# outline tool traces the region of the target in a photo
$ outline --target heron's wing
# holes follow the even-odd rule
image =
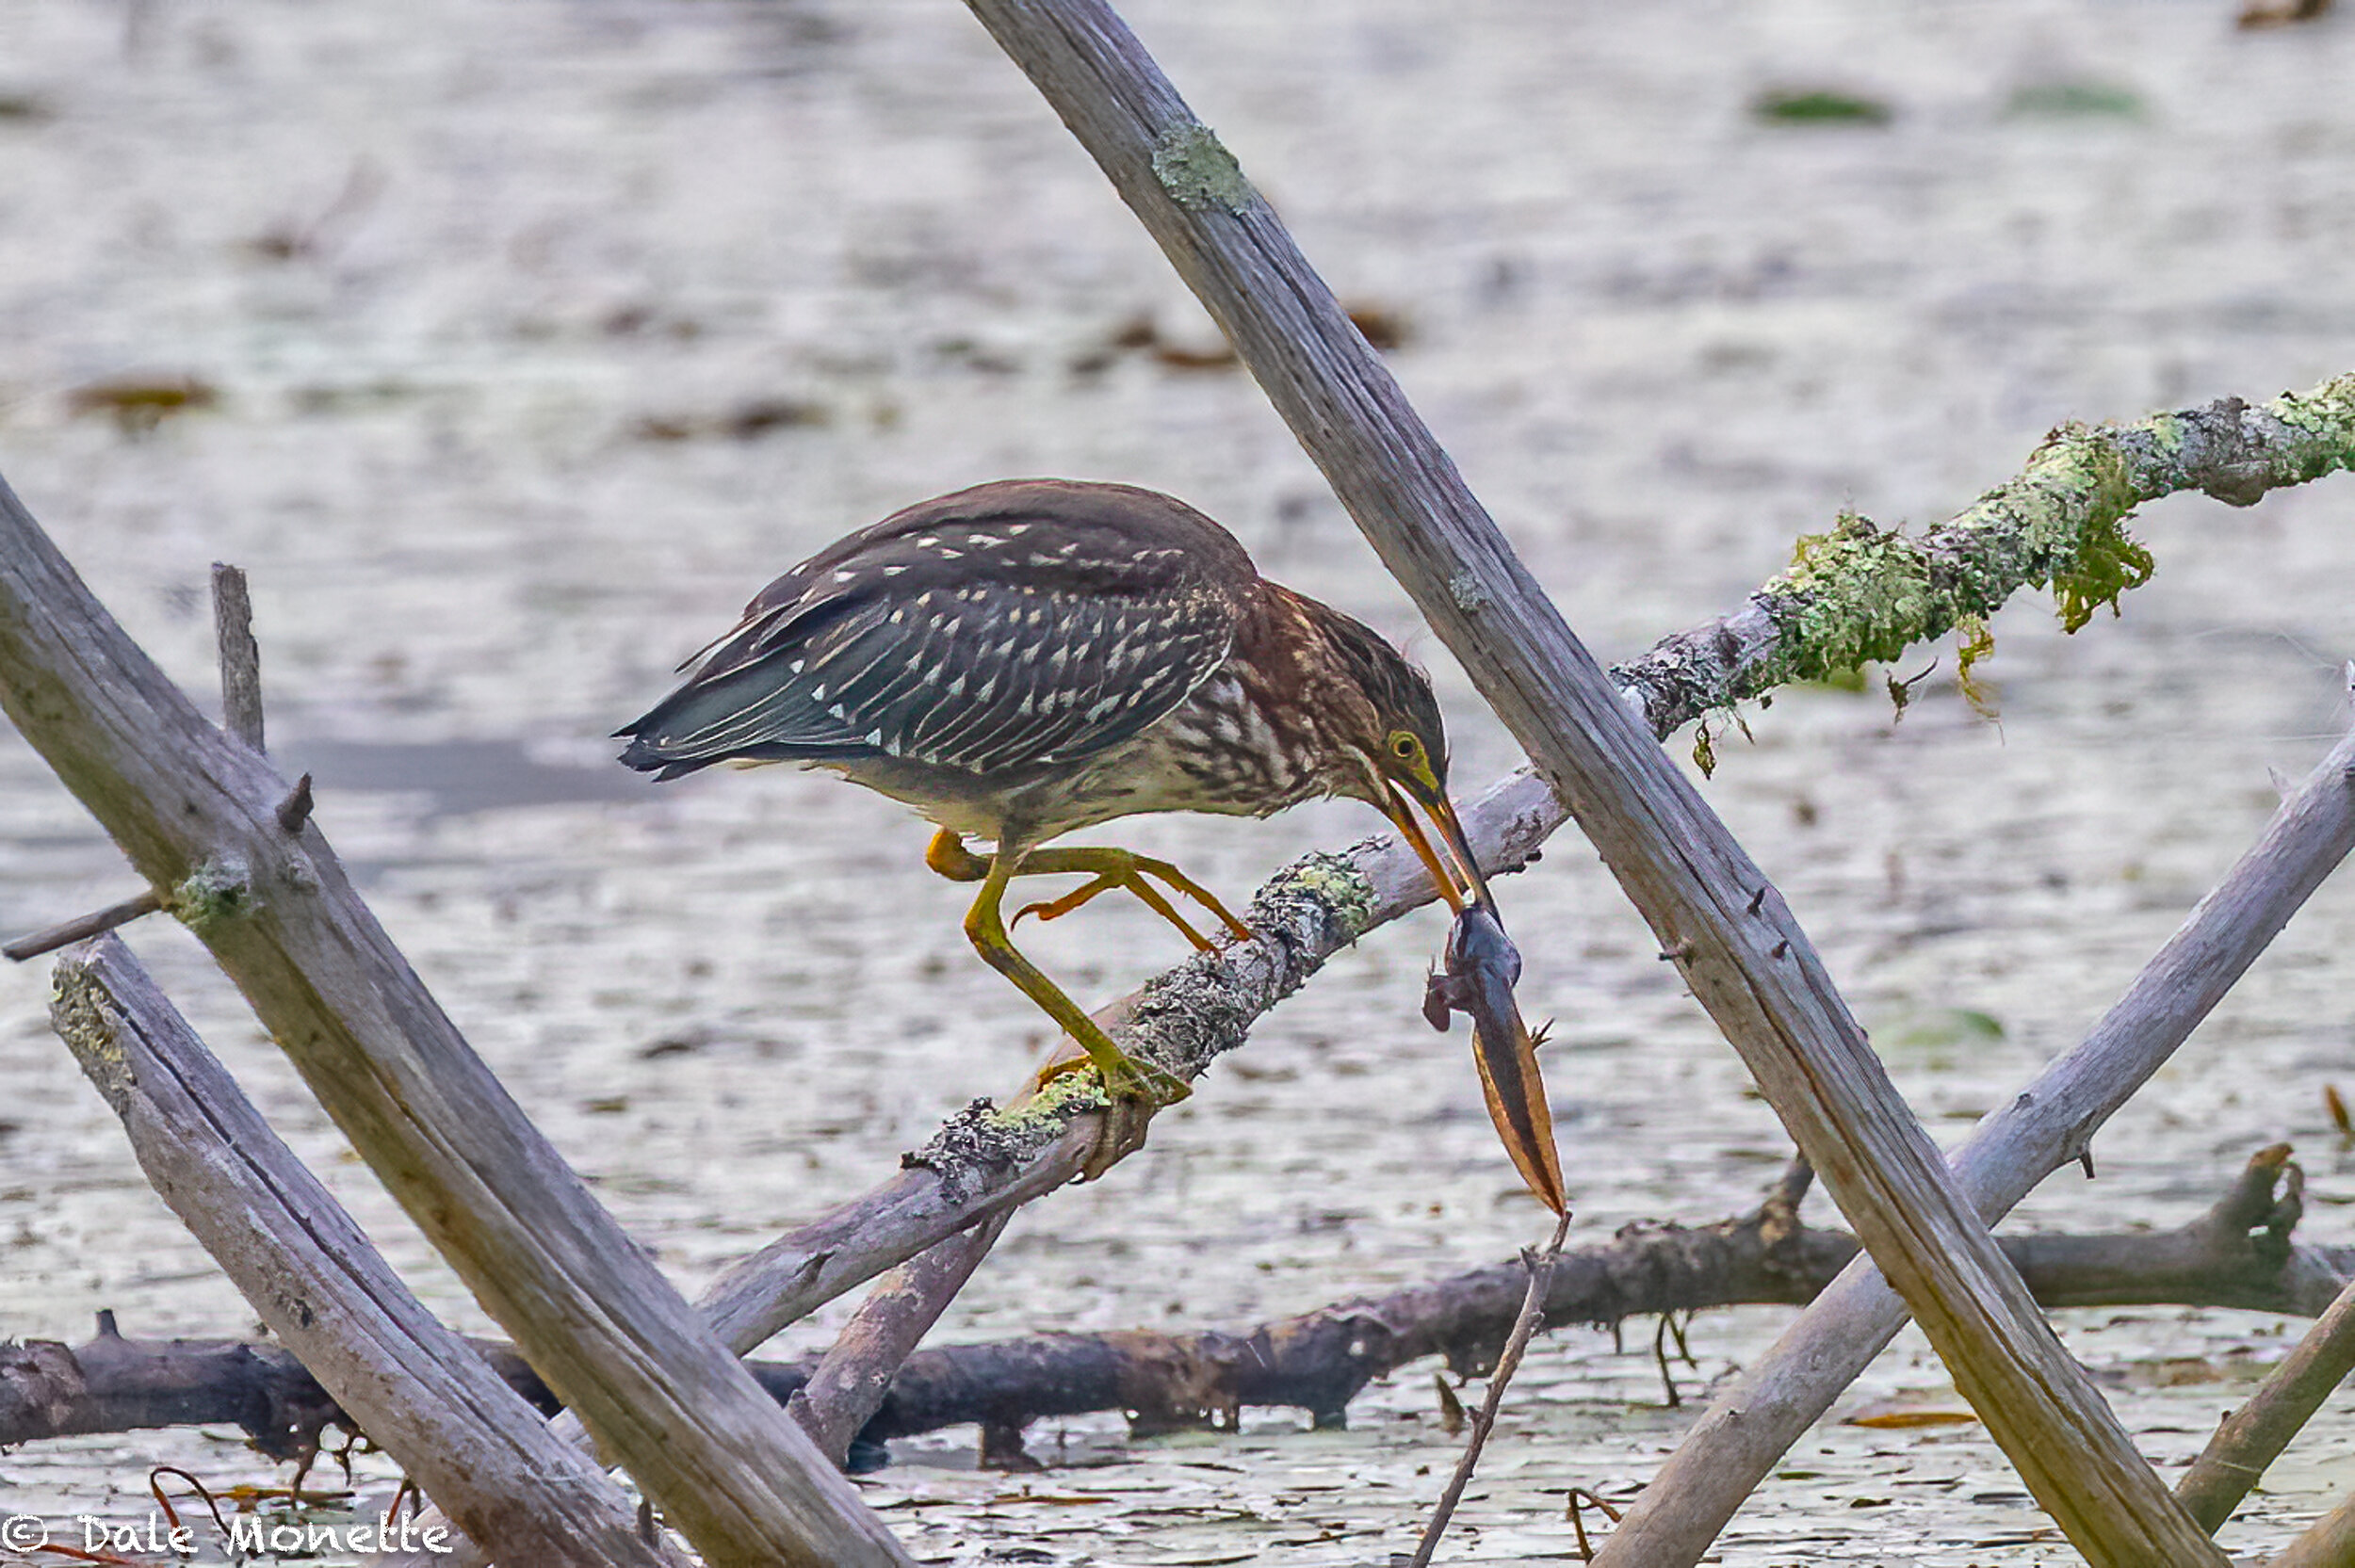
[[[1128,739],[1171,711],[1226,658],[1234,635],[1238,586],[1202,553],[1067,519],[1042,528],[1016,516],[897,520],[847,540],[771,585],[748,608],[745,620],[677,691],[625,732],[635,737],[624,761],[673,774],[734,757],[830,760],[885,755],[979,773],[1078,761]]]

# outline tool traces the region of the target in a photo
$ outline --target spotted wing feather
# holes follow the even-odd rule
[[[1250,565],[1238,544],[1205,518],[1149,492],[1048,481],[991,486],[921,506],[843,541],[772,583],[679,689],[623,733],[634,737],[623,760],[668,777],[732,758],[831,761],[886,756],[983,774],[1083,759],[1129,738],[1171,711],[1226,657]]]

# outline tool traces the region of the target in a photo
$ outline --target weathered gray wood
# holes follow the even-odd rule
[[[257,752],[265,751],[265,716],[260,684],[258,645],[252,631],[252,609],[247,579],[241,568],[217,561],[212,568],[212,594],[219,664],[222,687],[223,729]]]
[[[2278,812],[2260,839],[2203,899],[2082,1043],[2048,1066],[2009,1106],[1989,1117],[1951,1158],[1957,1179],[1990,1221],[2006,1212],[2041,1180],[2088,1149],[2094,1133],[2173,1053],[2355,844],[2355,736],[2341,742]],[[1647,1568],[1695,1562],[1768,1471],[1903,1326],[1907,1310],[1866,1259],[1859,1259],[1699,1420],[1648,1486],[1596,1558],[1602,1568]]]
[[[159,912],[164,906],[162,896],[150,889],[109,906],[11,941],[0,947],[0,955],[13,962],[24,962],[120,928],[133,920]]]
[[[6,485],[0,482],[0,705],[236,982],[341,1129],[528,1357],[712,1564],[903,1564],[906,1557],[850,1486],[706,1328],[536,1129],[460,1035],[354,892],[315,823],[288,834],[276,815],[288,788],[261,755],[210,725],[95,601]]]
[[[470,1345],[443,1326],[392,1273],[359,1227],[276,1135],[119,939],[107,937],[58,962],[52,1022],[125,1128],[144,1173],[274,1333],[369,1437],[395,1457],[469,1539],[507,1563],[652,1568],[672,1560],[638,1539],[634,1506],[597,1466],[550,1436],[543,1419]]]
[[[2263,1474],[2331,1393],[2355,1371],[2355,1284],[2351,1284],[2285,1359],[2273,1369],[2250,1398],[2229,1416],[2176,1486],[2176,1495],[2201,1526],[2212,1532],[2221,1528]]]
[[[1953,1184],[1935,1146],[1903,1104],[1787,906],[1616,693],[1526,571],[1268,205],[1109,7],[1093,0],[967,0],[971,8],[1094,157],[1218,323],[1367,537],[1570,809],[1746,1065],[2038,1500],[2097,1564],[2220,1563],[2223,1560],[2151,1471]]]
[[[831,1461],[844,1463],[853,1441],[884,1402],[898,1370],[994,1246],[1013,1211],[1004,1209],[884,1274],[788,1406]]]

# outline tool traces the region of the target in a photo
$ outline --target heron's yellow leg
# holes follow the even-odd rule
[[[1157,878],[1215,915],[1238,938],[1249,938],[1251,930],[1215,897],[1171,863],[1115,848],[1080,847],[1034,850],[1025,858],[1018,874],[1085,873],[1094,880],[1054,900],[1026,905],[1015,916],[1033,914],[1051,920],[1073,911],[1112,888],[1125,888],[1180,929],[1198,949],[1210,951],[1212,945],[1201,936],[1145,878]]]
[[[985,962],[1008,978],[1080,1045],[1098,1071],[1113,1099],[1154,1109],[1188,1098],[1192,1090],[1182,1079],[1161,1068],[1131,1059],[1049,978],[1013,946],[1000,912],[1004,891],[1016,868],[1015,858],[1002,853],[991,857],[980,892],[964,923],[967,936]]]
[[[1015,921],[1030,913],[1049,920],[1074,911],[1105,891],[1124,887],[1179,929],[1197,949],[1208,951],[1213,947],[1145,877],[1156,877],[1211,913],[1238,938],[1248,938],[1252,931],[1213,896],[1172,864],[1115,848],[1080,848],[1037,849],[1027,853],[1010,875],[1088,874],[1095,880],[1056,899],[1028,905],[1016,913]],[[944,828],[937,831],[928,846],[925,862],[932,870],[953,881],[981,881],[987,876],[994,860],[967,849],[959,834]]]

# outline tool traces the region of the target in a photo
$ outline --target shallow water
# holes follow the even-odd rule
[[[1275,574],[1397,633],[1437,668],[1467,784],[1514,759],[1244,377],[1179,364],[1216,339],[1081,154],[960,8],[929,3],[114,6],[0,4],[0,468],[132,632],[192,689],[211,689],[206,563],[250,569],[276,753],[320,777],[318,818],[423,976],[548,1133],[689,1291],[772,1233],[870,1185],[965,1100],[1012,1089],[1044,1047],[1043,1024],[964,949],[960,891],[923,872],[921,825],[862,791],[774,769],[652,786],[611,768],[605,740],[763,580],[834,535],[920,496],[992,476],[1052,472],[1160,485],[1222,517]],[[1576,627],[1608,659],[1727,608],[1844,505],[1889,523],[1942,517],[2014,469],[2051,425],[2310,384],[2355,361],[2355,19],[2244,37],[2212,3],[1564,7],[1148,3],[1128,12],[1347,299],[1402,322],[1394,369]],[[1969,713],[1943,652],[1901,722],[1878,695],[1791,694],[1727,737],[1708,793],[1788,895],[1935,1135],[1955,1137],[2094,1019],[2344,724],[2355,492],[2345,477],[2241,511],[2179,497],[2143,514],[2159,576],[2074,639],[2027,602],[1997,622],[2000,723]],[[1428,913],[1369,940],[1274,1016],[1113,1177],[1026,1212],[939,1331],[944,1342],[1059,1328],[1242,1324],[1505,1255],[1543,1231],[1489,1133],[1465,1048],[1415,1011],[1441,926]],[[1262,1411],[1231,1435],[1127,1442],[1113,1418],[1035,1431],[1033,1449],[1090,1464],[1023,1479],[971,1473],[968,1433],[907,1444],[869,1492],[930,1561],[1367,1563],[1404,1547],[1452,1457],[1422,1367],[1368,1392],[1340,1433]],[[1780,1130],[1584,848],[1568,838],[1499,892],[1528,962],[1523,1008],[1559,1020],[1550,1071],[1580,1234],[1747,1208],[1786,1154]],[[2101,1180],[2056,1177],[2014,1223],[2066,1229],[2183,1223],[2264,1143],[2294,1140],[2311,1172],[2309,1236],[2346,1243],[2355,1167],[2332,1145],[2320,1089],[2355,1089],[2354,884],[2330,886],[2099,1145]],[[105,1306],[134,1334],[243,1333],[251,1315],[141,1182],[112,1121],[47,1031],[40,966],[1,973],[0,1333],[79,1340]],[[1975,1426],[1893,1432],[1833,1424],[1811,1435],[1720,1545],[1726,1563],[2067,1561]],[[1681,1430],[1634,1331],[1542,1341],[1463,1511],[1463,1561],[1567,1552],[1564,1489],[1632,1490]],[[2283,1334],[2255,1315],[2138,1308],[2064,1314],[2064,1330],[2154,1459],[2186,1460]],[[134,943],[264,1107],[431,1302],[466,1330],[490,1326],[365,1174],[193,943],[142,927]],[[0,738],[0,928],[25,930],[133,890],[115,854],[21,743]],[[156,1432],[0,1454],[0,1499],[45,1513],[141,1517],[146,1465],[169,1459],[221,1482],[268,1475],[232,1441]],[[1118,833],[1238,894],[1293,854],[1376,825],[1340,804],[1260,824],[1161,819]],[[1108,900],[1031,940],[1078,994],[1106,997],[1181,954],[1170,933]],[[2225,1542],[2261,1550],[2355,1486],[2355,1426],[2343,1400],[2311,1429]],[[1749,112],[1762,91],[1822,85],[1888,104],[1886,126],[1767,126]],[[1698,1384],[1762,1349],[1788,1315],[1746,1308],[1697,1323]],[[1911,1334],[1847,1400],[1955,1398]],[[190,380],[210,392],[145,429],[78,388]],[[823,1345],[847,1301],[783,1336],[779,1354]],[[1144,317],[1177,355],[1114,347]]]

